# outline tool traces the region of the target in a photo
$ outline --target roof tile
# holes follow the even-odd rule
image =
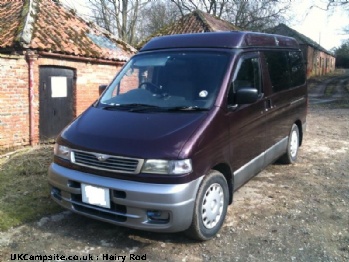
[[[0,48],[14,48],[18,44],[24,48],[36,49],[39,51],[46,51],[71,55],[120,61],[124,61],[133,54],[136,50],[132,47],[96,25],[92,25],[64,7],[49,0],[15,0],[0,4]],[[28,44],[23,38],[29,36],[29,40]]]
[[[6,2],[8,1],[4,2],[0,2],[0,48],[4,48],[12,46],[17,33],[18,26],[20,25],[21,20],[21,16],[23,4],[21,1],[12,1]]]

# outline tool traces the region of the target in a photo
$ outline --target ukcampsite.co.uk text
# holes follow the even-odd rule
[[[42,262],[49,261],[97,261],[126,261],[127,257],[131,261],[146,261],[146,254],[140,255],[132,254],[126,255],[108,254],[94,255],[90,254],[86,255],[68,255],[70,256],[57,254],[49,255],[41,255],[21,254],[10,254],[10,261],[38,261]]]

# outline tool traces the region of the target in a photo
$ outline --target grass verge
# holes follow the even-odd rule
[[[52,146],[39,146],[41,147],[28,148],[16,151],[14,153],[0,156],[0,231],[4,231],[12,227],[20,225],[26,222],[32,221],[46,215],[56,213],[63,210],[51,200],[47,180],[47,173],[49,165],[52,160],[53,151]]]

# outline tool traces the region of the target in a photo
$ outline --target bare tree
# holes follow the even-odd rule
[[[311,8],[318,8],[323,10],[330,11],[337,7],[344,8],[348,11],[349,11],[349,0],[324,0],[320,1],[317,1],[312,4]]]
[[[117,35],[123,40],[131,44],[134,44],[160,29],[164,26],[185,15],[197,9],[204,11],[214,16],[231,22],[239,28],[245,30],[261,31],[268,27],[270,27],[282,22],[286,11],[292,1],[277,1],[273,0],[253,1],[231,0],[172,0],[168,1],[162,0],[153,1],[145,0],[88,0],[90,4],[93,14],[93,18],[100,26]]]
[[[178,9],[174,4],[166,1],[152,1],[151,5],[147,5],[140,13],[140,19],[142,22],[138,27],[139,40],[141,40],[148,36],[158,32],[163,28],[179,19],[181,15]]]
[[[121,39],[131,44],[135,44],[136,27],[139,17],[139,13],[146,5],[150,3],[148,0],[89,0],[91,5],[94,18],[98,25],[117,35]]]
[[[291,1],[285,2],[279,2],[271,0],[266,0],[264,1],[232,1],[227,5],[226,10],[223,18],[231,22],[236,26],[241,29],[246,30],[258,31],[262,31],[268,28],[275,26],[281,22],[284,22],[286,13],[290,7]]]
[[[229,21],[238,27],[245,30],[262,30],[268,27],[273,26],[283,21],[284,15],[289,8],[292,1],[277,1],[273,0],[255,1],[229,0],[171,0],[177,7],[182,15],[182,16],[189,12],[199,9],[219,18]]]
[[[171,0],[171,2],[175,4],[179,10],[182,16],[197,9],[198,9],[202,10],[219,18],[221,17],[224,12],[225,8],[225,6],[232,0],[221,0],[219,1],[215,0]]]

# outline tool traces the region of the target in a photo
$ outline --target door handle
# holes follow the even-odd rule
[[[269,111],[268,110],[273,108],[273,107],[271,99],[267,99],[266,101],[265,99],[265,111]]]

